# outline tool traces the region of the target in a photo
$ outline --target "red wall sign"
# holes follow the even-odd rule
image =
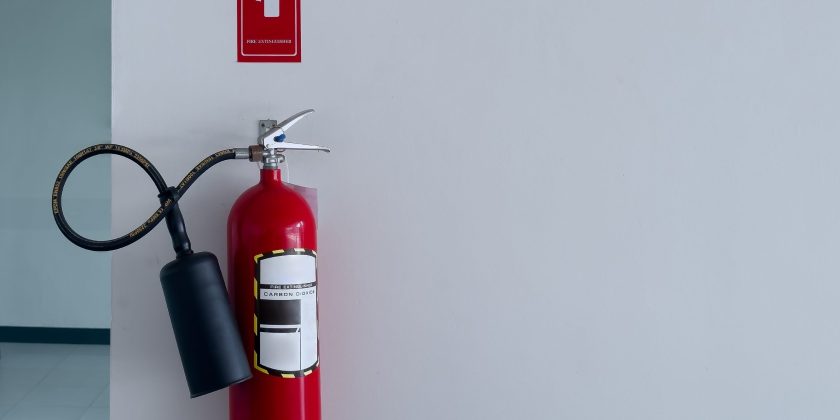
[[[237,54],[239,62],[301,62],[301,55],[300,0],[238,0],[238,31]]]

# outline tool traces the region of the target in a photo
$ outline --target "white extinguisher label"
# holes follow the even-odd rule
[[[255,311],[254,322],[255,344],[254,367],[264,373],[289,378],[305,376],[312,372],[318,365],[317,303],[316,257],[314,250],[295,248],[269,252],[255,256]]]

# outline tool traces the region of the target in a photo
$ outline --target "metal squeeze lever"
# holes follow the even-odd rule
[[[330,149],[322,146],[301,144],[286,142],[286,135],[285,131],[307,115],[315,111],[312,109],[308,109],[297,113],[279,123],[273,120],[264,120],[260,122],[260,129],[263,133],[259,135],[256,145],[252,145],[247,149],[236,149],[236,159],[243,159],[247,158],[253,162],[261,162],[264,168],[271,169],[276,169],[278,164],[284,161],[285,157],[282,153],[287,150],[318,151],[330,152]]]

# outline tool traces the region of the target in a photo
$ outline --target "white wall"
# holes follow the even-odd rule
[[[835,23],[840,7],[831,2],[519,1],[303,1],[303,64],[235,64],[235,2],[114,0],[114,141],[141,149],[173,183],[206,153],[252,141],[257,118],[284,116],[311,105],[319,112],[289,133],[294,140],[332,145],[333,155],[292,155],[292,180],[320,188],[321,339],[325,419],[734,419],[837,418],[840,414],[840,279],[839,158],[840,27]],[[159,267],[173,257],[164,228],[113,257],[112,415],[114,419],[225,419],[226,397],[221,393],[189,402],[157,277]],[[258,177],[255,167],[237,161],[212,170],[184,197],[183,208],[195,247],[224,255],[224,225],[231,202]],[[151,184],[119,162],[114,164],[113,223],[115,235],[141,221],[156,204]]]
[[[77,247],[64,238],[54,223],[49,197],[58,172],[67,159],[87,145],[110,142],[111,93],[110,74],[111,53],[110,36],[111,0],[2,0],[0,4],[0,198],[0,326],[31,327],[108,328],[110,324],[110,254],[90,252]],[[79,233],[95,238],[107,238],[110,234],[110,166],[107,158],[94,158],[72,174],[65,191],[63,202],[67,219]]]

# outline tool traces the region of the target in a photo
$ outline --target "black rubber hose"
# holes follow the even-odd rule
[[[147,234],[170,213],[178,212],[178,217],[169,221],[170,232],[173,236],[173,244],[179,253],[189,251],[189,244],[177,206],[177,202],[198,177],[215,164],[226,160],[235,159],[235,149],[222,150],[204,159],[189,172],[176,187],[167,187],[166,182],[154,166],[138,152],[125,146],[114,144],[97,144],[80,151],[67,161],[58,174],[52,192],[52,211],[59,230],[73,243],[80,247],[95,251],[109,251],[121,248],[131,244]],[[61,199],[66,181],[73,169],[86,159],[102,154],[113,154],[125,157],[137,164],[149,175],[160,194],[161,205],[145,222],[127,234],[115,239],[100,241],[83,237],[74,231],[65,220],[62,208]],[[183,231],[180,246],[172,229]]]

